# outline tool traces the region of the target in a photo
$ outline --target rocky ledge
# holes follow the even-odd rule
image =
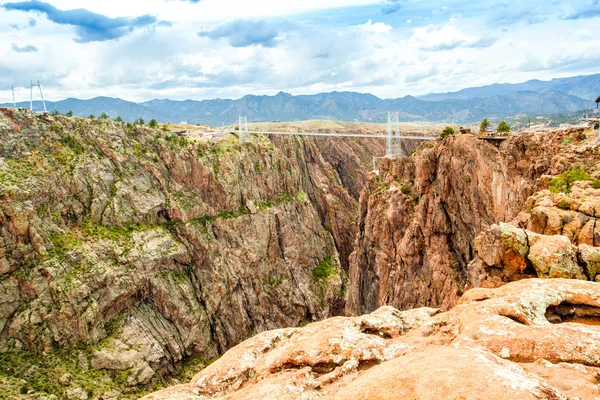
[[[516,399],[540,399],[595,398],[600,396],[600,289],[599,283],[564,279],[525,279],[494,289],[472,289],[464,294],[456,307],[446,313],[432,307],[401,311],[385,306],[370,314],[353,318],[335,317],[300,328],[281,329],[262,333],[231,349],[219,360],[195,376],[190,383],[173,387],[147,396],[145,400],[257,399],[389,399],[392,392],[395,398],[425,399],[457,398]]]

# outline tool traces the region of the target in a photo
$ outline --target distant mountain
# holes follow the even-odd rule
[[[214,126],[221,126],[235,123],[239,115],[248,117],[249,121],[292,121],[314,119],[328,119],[367,122],[386,122],[388,111],[400,111],[402,121],[444,122],[465,123],[478,121],[484,118],[504,118],[518,113],[541,114],[560,114],[593,108],[594,102],[561,92],[553,91],[526,91],[475,99],[427,101],[410,96],[397,99],[381,99],[373,95],[349,92],[337,92],[295,96],[281,92],[274,96],[259,96],[249,95],[237,100],[226,100],[222,99],[198,101],[153,100],[141,103],[136,103],[108,97],[100,97],[88,100],[68,99],[56,102],[47,102],[47,110],[57,110],[63,113],[70,111],[79,116],[99,115],[105,111],[112,119],[119,115],[126,121],[132,121],[140,117],[147,121],[153,118],[160,122],[187,122],[191,124],[204,124]],[[29,107],[29,103],[20,103],[19,107]],[[35,108],[39,110],[42,104],[35,102]]]
[[[418,96],[419,99],[430,101],[461,100],[466,100],[504,95],[527,91],[543,93],[552,92],[560,92],[584,99],[594,101],[600,94],[600,73],[595,75],[579,76],[564,78],[559,78],[549,81],[531,80],[524,83],[514,84],[495,84],[479,87],[469,88],[454,92],[426,94],[428,95]]]

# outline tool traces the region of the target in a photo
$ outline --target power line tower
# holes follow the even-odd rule
[[[242,117],[240,115],[239,120],[239,139],[240,143],[248,143],[250,139],[249,129],[248,126],[247,118],[246,116]]]
[[[30,101],[30,111],[34,112],[33,111],[33,88],[37,86],[39,89],[40,94],[42,101],[44,112],[48,112],[46,107],[45,102],[42,91],[40,82],[34,83],[32,80],[31,82]]]
[[[402,151],[400,135],[400,131],[399,112],[388,112],[387,134],[386,151],[386,158],[402,157]]]

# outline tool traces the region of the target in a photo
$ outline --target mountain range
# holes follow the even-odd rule
[[[291,121],[315,119],[327,119],[362,122],[385,122],[388,111],[398,111],[402,121],[464,123],[475,122],[484,118],[499,119],[520,113],[539,114],[559,114],[595,108],[594,100],[600,93],[600,74],[542,81],[530,81],[520,84],[500,84],[464,89],[459,92],[431,94],[418,97],[408,96],[395,99],[381,99],[371,94],[348,92],[336,92],[294,96],[283,92],[273,96],[261,96],[249,95],[237,100],[220,99],[199,101],[191,100],[180,101],[159,99],[138,103],[110,97],[101,97],[85,100],[71,98],[55,102],[45,102],[48,110],[57,110],[63,113],[70,111],[79,116],[99,115],[105,111],[112,119],[120,115],[126,122],[141,118],[147,121],[153,118],[160,122],[183,122],[215,126],[221,126],[235,123],[239,115],[247,116],[249,121]],[[34,109],[41,110],[41,102],[34,102]],[[30,103],[22,102],[17,106],[27,108]],[[12,104],[5,104],[0,106],[8,107]]]

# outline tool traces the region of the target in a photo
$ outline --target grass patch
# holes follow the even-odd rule
[[[312,273],[313,277],[317,280],[323,280],[337,273],[337,269],[335,264],[333,263],[331,255],[327,255],[321,260],[319,262],[315,268],[313,268]]]

